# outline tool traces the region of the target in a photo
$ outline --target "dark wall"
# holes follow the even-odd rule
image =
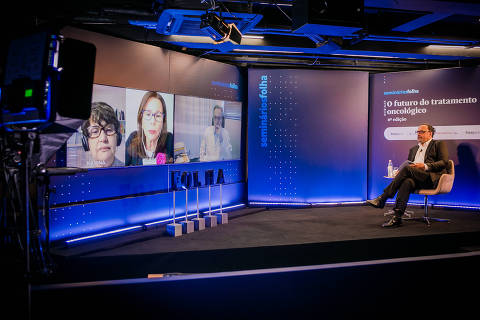
[[[362,316],[378,318],[386,316],[401,319],[413,316],[427,318],[447,315],[456,318],[465,318],[476,313],[476,296],[470,293],[478,289],[479,281],[476,275],[480,261],[479,256],[473,254],[461,257],[437,256],[433,258],[399,259],[360,263],[269,269],[241,272],[184,275],[154,279],[137,279],[34,287],[32,295],[32,315],[48,314],[50,319],[64,319],[66,315],[74,314],[80,318],[114,316],[148,319],[157,319],[163,317],[179,319],[189,319],[208,313],[208,319],[301,319],[341,319]],[[205,299],[213,301],[206,306]]]
[[[239,69],[237,67],[164,49],[149,45],[117,38],[70,27],[62,29],[63,36],[93,43],[97,48],[97,52],[94,83],[145,90],[149,90],[215,99],[242,101],[242,83]]]

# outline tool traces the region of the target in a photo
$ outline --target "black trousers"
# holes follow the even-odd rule
[[[403,214],[407,206],[410,194],[419,189],[429,189],[434,187],[429,173],[423,170],[414,167],[406,166],[400,171],[398,173],[391,183],[385,188],[382,196],[386,199],[394,197],[397,192],[398,192],[394,209]]]

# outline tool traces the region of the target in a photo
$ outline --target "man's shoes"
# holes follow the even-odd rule
[[[374,199],[365,201],[368,202],[366,203],[376,208],[384,208],[386,200],[381,196],[378,197]]]
[[[402,218],[396,215],[394,215],[389,221],[383,224],[382,223],[382,227],[387,228],[393,228],[400,227],[402,224]]]

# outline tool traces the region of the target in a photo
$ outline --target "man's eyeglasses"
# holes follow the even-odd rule
[[[416,134],[425,134],[426,132],[430,132],[428,131],[423,130],[420,130],[416,131]]]
[[[104,131],[107,136],[111,136],[117,133],[116,132],[114,125],[109,125],[111,124],[104,126],[91,126],[87,128],[88,136],[90,138],[96,138],[100,136],[102,130]]]
[[[146,120],[151,120],[153,115],[154,119],[158,122],[161,122],[163,119],[164,115],[165,114],[161,112],[153,113],[152,112],[148,110],[144,110],[143,113],[143,118]]]

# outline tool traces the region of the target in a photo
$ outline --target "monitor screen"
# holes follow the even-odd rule
[[[159,92],[94,84],[92,95],[92,114],[67,141],[67,166],[71,167],[90,168],[153,165],[207,161],[234,160],[241,158],[241,129],[242,103],[237,101],[216,100],[197,97],[176,95]]]
[[[162,93],[153,91],[126,89],[126,119],[125,166],[138,165],[152,165],[173,163],[173,110],[174,98],[173,94]]]
[[[207,161],[218,161],[225,160],[240,159],[241,153],[241,122],[242,106],[241,102],[235,101],[215,100],[196,97],[175,95],[174,142],[174,151],[175,163]]]
[[[86,120],[70,138],[67,142],[67,166],[71,167],[92,168],[138,165],[166,164],[173,161],[173,95],[151,91],[140,90],[101,85],[94,85],[92,95],[92,113],[90,119]]]

